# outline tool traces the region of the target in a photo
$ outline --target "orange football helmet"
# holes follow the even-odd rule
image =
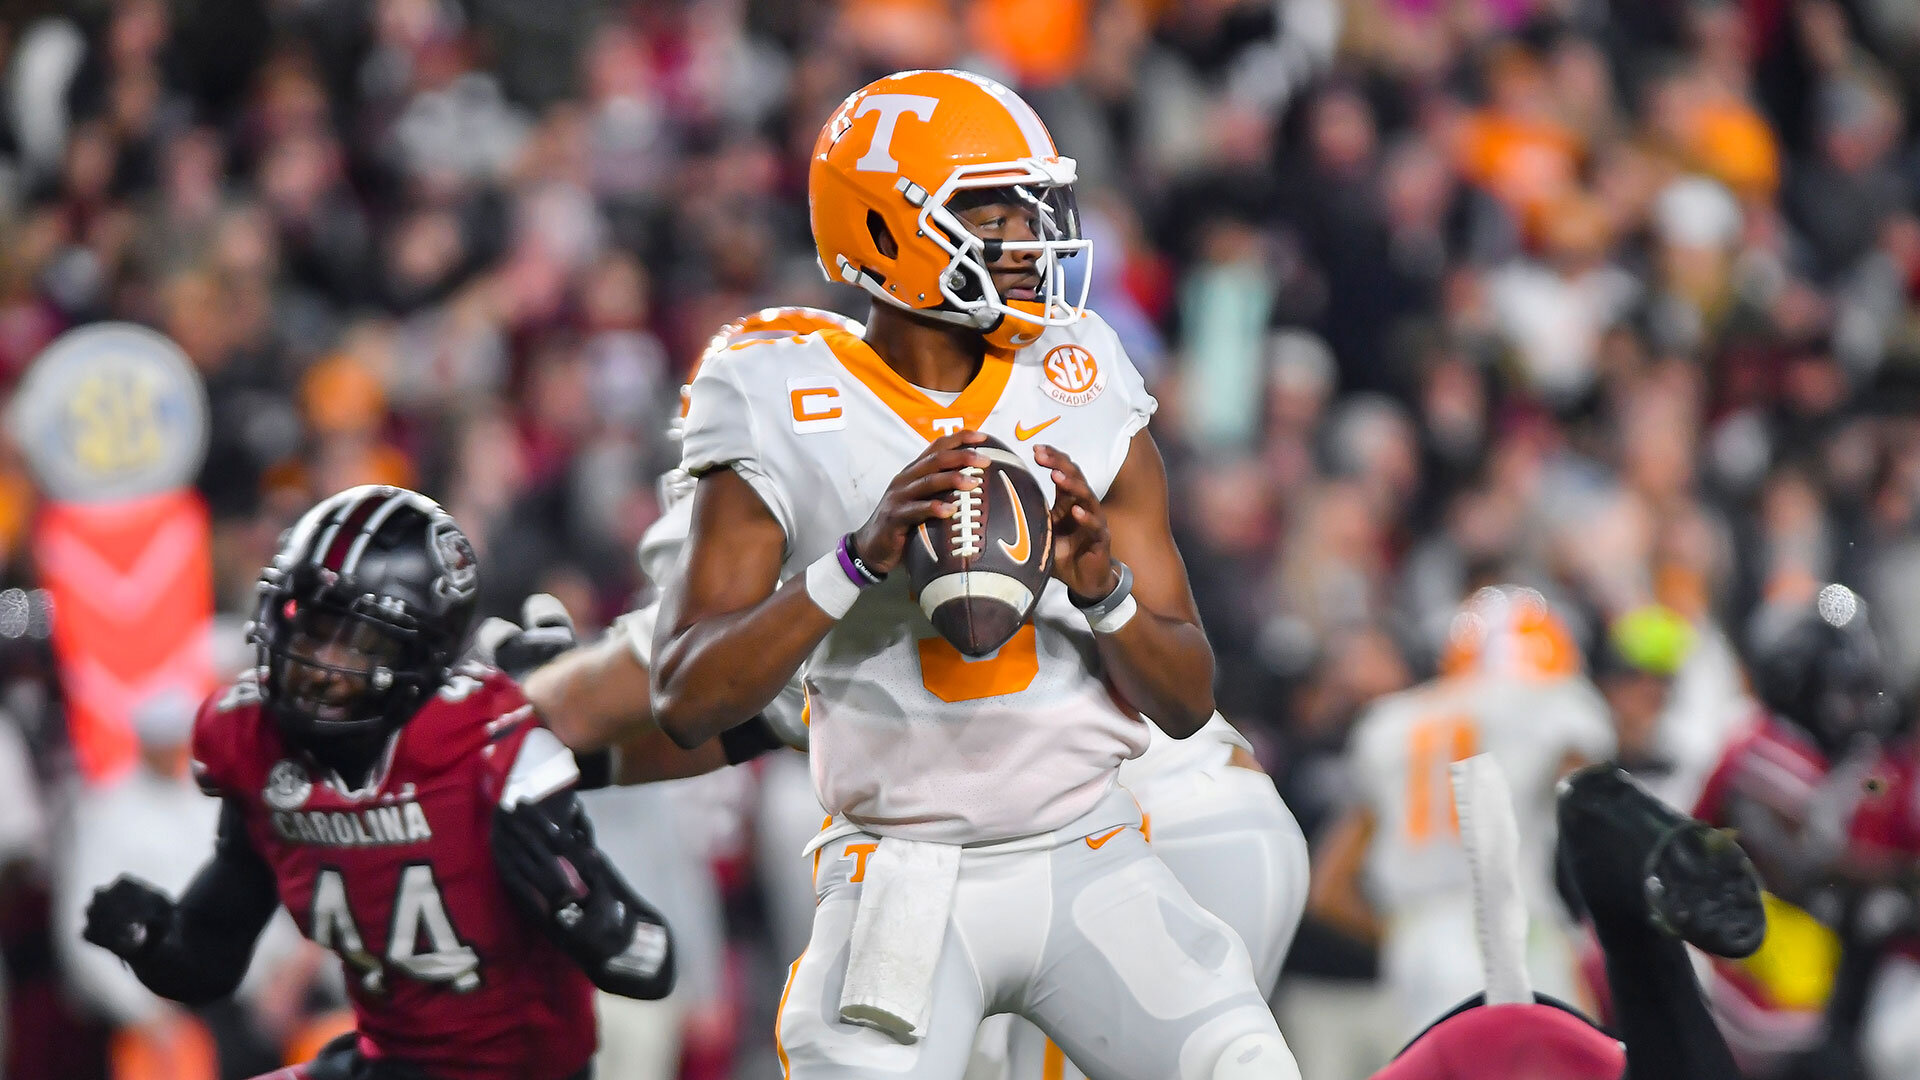
[[[821,266],[830,280],[858,285],[877,299],[926,317],[979,330],[1000,346],[1018,346],[1034,340],[1045,326],[1070,324],[1082,317],[1090,273],[1082,274],[1077,300],[1069,304],[1061,259],[1092,252],[1090,242],[1081,236],[1073,190],[1076,162],[1059,154],[1043,122],[1019,96],[993,80],[963,71],[910,71],[887,76],[851,94],[830,117],[815,143],[809,176],[810,218]],[[976,236],[948,205],[958,192],[1005,189],[1009,200],[1031,209],[1036,239],[998,241]],[[1002,299],[987,268],[1006,252],[1035,251],[1041,284],[1035,301]],[[883,254],[880,238],[883,228],[896,250]]]
[[[1478,589],[1462,606],[1451,621],[1440,670],[1447,675],[1481,674],[1528,680],[1550,680],[1579,674],[1582,667],[1580,651],[1569,629],[1536,589],[1502,584]]]
[[[682,438],[690,403],[691,383],[708,359],[729,348],[748,342],[802,336],[824,329],[840,329],[859,337],[866,333],[863,324],[832,311],[804,306],[784,306],[765,308],[726,323],[710,339],[688,373],[686,383],[681,386],[679,411],[669,430],[670,438]]]

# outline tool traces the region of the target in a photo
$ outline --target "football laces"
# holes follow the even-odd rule
[[[983,487],[960,489],[954,492],[956,508],[951,527],[951,552],[955,558],[974,558],[981,555]],[[969,466],[960,470],[962,474],[979,480],[983,475],[983,467]]]

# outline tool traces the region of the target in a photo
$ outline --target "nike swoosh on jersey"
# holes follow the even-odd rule
[[[1104,846],[1110,839],[1121,832],[1125,831],[1125,825],[1113,829],[1097,837],[1091,836],[1084,838],[1085,842],[1089,848],[1097,850]]]
[[[1056,416],[1031,427],[1024,426],[1016,422],[1014,432],[1018,441],[1027,441],[1049,426],[1056,422],[1061,416]]]
[[[1005,472],[999,474],[1013,505],[1013,516],[1017,529],[1017,535],[1014,544],[1010,545],[1004,540],[996,541],[1006,556],[1017,564],[1025,564],[1031,553],[1030,534],[1025,515],[1024,507],[1017,490]]]

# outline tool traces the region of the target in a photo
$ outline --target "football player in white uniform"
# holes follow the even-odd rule
[[[1211,658],[1167,524],[1164,468],[1145,426],[1155,406],[1106,324],[1066,298],[1058,260],[1083,251],[1071,196],[1073,172],[1030,107],[1000,85],[961,72],[906,72],[852,94],[822,130],[809,177],[812,221],[823,267],[877,297],[865,338],[839,331],[739,346],[706,363],[693,387],[682,467],[698,478],[688,553],[661,606],[652,673],[655,720],[681,746],[697,746],[766,709],[803,666],[815,791],[833,817],[813,845],[819,898],[811,944],[790,972],[777,1033],[789,1075],[960,1077],[979,1019],[999,1011],[1025,1014],[1095,1075],[1115,1077],[1298,1077],[1237,935],[1195,903],[1145,844],[1137,803],[1117,785],[1118,764],[1146,748],[1148,716],[1176,738],[1196,733],[1211,719]],[[933,631],[895,570],[911,529],[954,512],[949,493],[973,485],[983,431],[1028,457],[1053,505],[1054,575],[1029,626],[991,657],[970,661]]]
[[[1610,758],[1616,741],[1604,700],[1581,672],[1579,647],[1537,591],[1502,585],[1481,590],[1468,600],[1452,623],[1441,677],[1376,702],[1356,723],[1347,752],[1359,802],[1328,831],[1314,868],[1310,908],[1329,923],[1381,945],[1381,974],[1409,1036],[1480,988],[1481,975],[1475,949],[1469,873],[1449,792],[1449,765],[1477,754],[1489,754],[1509,779],[1520,829],[1521,869],[1532,921],[1528,961],[1536,989],[1571,1002],[1580,998],[1567,915],[1554,892],[1554,785],[1573,768]]]
[[[1151,727],[1147,751],[1121,765],[1120,781],[1142,805],[1142,834],[1196,901],[1230,926],[1247,946],[1261,991],[1271,993],[1305,905],[1308,874],[1307,846],[1303,834],[1243,737],[1217,713],[1199,733],[1178,741]],[[646,685],[657,603],[623,617],[604,640],[570,649],[525,679],[529,696],[570,746],[587,751],[616,747],[615,779],[622,784],[669,778],[739,761],[777,745],[805,751],[806,731],[793,689],[733,736],[686,751],[670,744],[654,725]],[[763,876],[773,902],[776,936],[784,940],[796,935],[786,924],[798,921],[797,955],[811,920],[814,890],[797,842],[786,843],[796,825],[808,837],[817,829],[820,810],[803,772],[799,788],[775,778],[762,786]],[[1010,1016],[1013,1023],[983,1026],[981,1051],[1018,1080],[1072,1080],[1079,1071],[1036,1027]],[[837,328],[859,336],[865,328],[834,313],[807,307],[769,308],[729,323],[713,336],[692,374],[714,355],[737,345]],[[640,566],[650,581],[665,582],[678,561],[691,521],[692,478],[676,468],[661,480],[662,517],[648,530],[639,547]],[[681,439],[685,404],[670,435]],[[788,901],[785,895],[795,883],[805,894]],[[784,772],[785,759],[777,756],[767,764]]]

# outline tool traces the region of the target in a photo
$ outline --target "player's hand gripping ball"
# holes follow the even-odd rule
[[[978,484],[950,492],[951,512],[923,521],[908,535],[904,557],[911,587],[920,607],[942,637],[968,657],[983,657],[1000,648],[1027,623],[1049,578],[1054,545],[1049,508],[1041,488],[1026,462],[1000,441],[987,437],[969,448],[987,459],[987,464],[960,470]]]

